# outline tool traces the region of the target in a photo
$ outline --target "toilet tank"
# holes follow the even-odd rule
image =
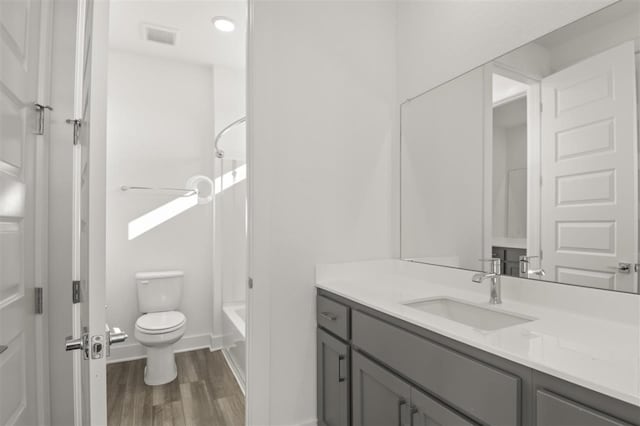
[[[139,312],[144,313],[157,312],[177,310],[181,304],[184,273],[183,271],[159,271],[157,272],[140,272],[135,274]]]

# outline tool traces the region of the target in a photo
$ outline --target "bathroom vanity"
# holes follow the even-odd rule
[[[605,426],[640,425],[640,407],[605,395],[492,354],[399,319],[320,288],[317,295],[317,319],[318,407],[319,424],[328,425],[459,425],[530,425],[549,426],[560,425]]]
[[[399,259],[317,268],[318,420],[323,425],[385,426],[396,425],[587,426],[640,425],[640,295],[638,149],[640,76],[640,2],[622,0],[409,98],[399,105]],[[402,25],[420,25],[418,15]]]
[[[324,425],[460,425],[587,426],[640,425],[640,358],[638,346],[640,326],[634,327],[633,320],[617,323],[579,313],[562,312],[552,307],[531,304],[527,299],[536,297],[534,288],[517,292],[518,279],[505,277],[505,302],[496,308],[489,305],[487,287],[476,289],[465,272],[401,261],[388,261],[361,276],[340,272],[317,278],[317,325],[318,423]],[[463,322],[465,317],[450,317],[451,311],[422,310],[423,300],[439,302],[443,299],[506,316],[505,323],[486,321],[476,314],[469,319],[480,317],[477,328]],[[575,296],[587,304],[596,303],[597,290],[559,286],[561,291],[591,292]],[[451,282],[435,283],[449,275]],[[629,304],[626,308],[639,310],[640,305]],[[613,293],[611,297],[632,297]],[[603,297],[602,303],[616,302]],[[567,294],[552,294],[551,297],[563,297]],[[441,276],[432,275],[439,268]],[[523,319],[513,323],[510,318]]]

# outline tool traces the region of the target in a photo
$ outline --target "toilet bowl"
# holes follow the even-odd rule
[[[186,318],[180,311],[169,311],[144,314],[136,321],[134,334],[137,341],[147,348],[147,359],[144,374],[144,382],[148,385],[161,385],[173,381],[177,376],[177,369],[174,354],[174,344],[183,336],[186,329]]]
[[[168,383],[176,379],[177,375],[177,368],[175,363],[174,346],[184,335],[187,322],[185,315],[177,309],[181,303],[184,272],[180,271],[163,271],[161,272],[144,272],[136,274],[136,280],[139,311],[143,314],[136,320],[134,335],[137,341],[146,348],[147,357],[144,375],[144,382],[148,385],[160,385]]]

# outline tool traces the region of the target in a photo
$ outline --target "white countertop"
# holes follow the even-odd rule
[[[507,359],[635,405],[640,406],[640,296],[587,289],[537,281],[503,278],[503,304],[496,309],[538,318],[534,321],[490,332],[483,331],[402,305],[407,302],[438,296],[446,296],[488,306],[488,285],[474,285],[470,280],[471,272],[433,266],[390,260],[384,261],[318,266],[316,276],[316,286],[397,318]],[[540,296],[542,292],[551,299],[561,297],[566,300],[547,305]],[[625,309],[624,315],[615,315],[613,310]],[[613,320],[609,319],[606,311],[610,307]],[[568,304],[565,310],[560,303]]]

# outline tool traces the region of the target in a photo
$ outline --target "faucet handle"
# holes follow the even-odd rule
[[[491,258],[482,258],[478,260],[481,262],[490,262],[491,264],[491,272],[495,274],[500,275],[502,272],[501,263],[502,265],[502,259],[493,257]]]
[[[528,262],[532,259],[539,258],[539,256],[530,256],[522,255],[520,256],[519,257],[519,261],[524,262]]]
[[[528,264],[530,263],[531,259],[535,259],[540,257],[538,256],[531,256],[521,255],[520,257],[519,255],[520,274],[526,274],[530,273],[528,271],[529,269],[527,265]]]

